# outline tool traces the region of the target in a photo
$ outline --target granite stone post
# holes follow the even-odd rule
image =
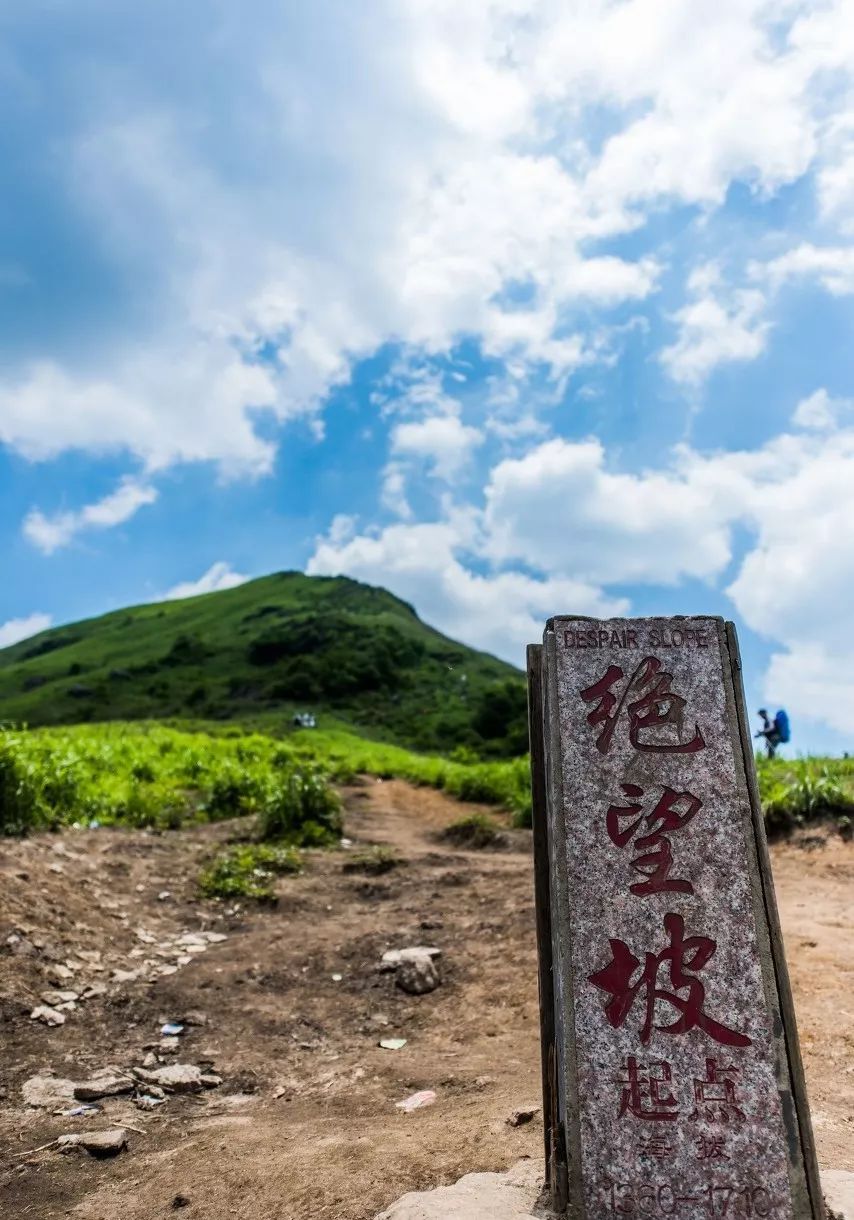
[[[620,1216],[713,1220],[718,1217],[823,1220],[824,1214],[793,1011],[761,815],[734,628],[719,618],[693,617],[597,620],[571,617],[549,620],[542,645],[528,653],[546,1145],[549,1199],[554,1212],[580,1220]]]

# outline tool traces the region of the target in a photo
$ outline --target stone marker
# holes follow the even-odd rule
[[[547,625],[542,648],[529,648],[529,676],[547,1168],[547,1185],[553,1208],[578,1220],[600,1220],[611,1216],[817,1220],[824,1215],[788,980],[780,935],[744,706],[735,629],[718,618],[552,620]]]

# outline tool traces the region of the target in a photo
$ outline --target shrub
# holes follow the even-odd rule
[[[452,823],[441,832],[441,838],[458,846],[479,849],[502,847],[507,843],[506,837],[487,814],[473,813]]]
[[[343,873],[361,873],[369,875],[382,875],[400,866],[404,862],[390,847],[383,845],[377,845],[353,854],[344,864],[342,869]]]
[[[337,794],[329,785],[324,774],[316,766],[304,765],[295,768],[269,785],[260,812],[259,826],[261,838],[265,840],[289,839],[302,842],[302,836],[308,832],[312,838],[330,842],[340,836],[341,824],[340,802]]]
[[[244,898],[262,901],[274,900],[273,878],[278,875],[299,873],[302,867],[300,853],[292,846],[264,844],[248,844],[228,848],[217,855],[203,870],[199,879],[199,887],[203,896],[211,898]]]

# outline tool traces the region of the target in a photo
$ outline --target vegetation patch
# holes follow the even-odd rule
[[[440,837],[445,841],[450,842],[459,847],[474,849],[494,849],[506,846],[507,839],[500,829],[488,815],[481,813],[473,813],[454,822],[442,831]]]
[[[199,887],[203,897],[230,899],[239,898],[270,902],[275,898],[273,885],[276,876],[300,873],[302,866],[301,855],[296,847],[279,844],[255,843],[229,847],[218,854],[202,871],[199,881]]]
[[[768,836],[777,837],[812,822],[833,821],[845,837],[850,833],[854,808],[854,760],[810,758],[792,761],[780,759],[769,760],[759,756],[757,763],[760,792]]]
[[[353,853],[343,866],[342,871],[348,874],[382,875],[389,872],[402,865],[404,861],[390,848],[384,845],[377,845],[367,849]]]

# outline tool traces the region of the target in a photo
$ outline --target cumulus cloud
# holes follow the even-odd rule
[[[452,481],[469,459],[472,449],[482,442],[484,435],[476,428],[463,424],[458,415],[451,413],[431,415],[422,421],[398,424],[394,429],[391,438],[391,449],[394,454],[424,460],[429,464],[432,474],[445,481]]]
[[[157,489],[128,476],[120,482],[117,488],[102,499],[80,509],[64,511],[48,516],[37,508],[32,509],[25,518],[22,529],[25,537],[43,553],[50,554],[56,550],[69,544],[79,533],[94,529],[105,529],[126,522],[142,507],[152,503],[158,498]]]
[[[754,264],[753,268],[755,276],[764,276],[775,288],[798,278],[814,278],[831,294],[838,296],[854,293],[854,246],[828,246],[820,247],[810,243],[803,243],[762,265]]]
[[[825,388],[820,388],[799,402],[796,407],[792,417],[793,423],[801,427],[818,430],[827,430],[836,427],[843,413],[850,410],[854,404],[851,400],[831,397]]]
[[[462,508],[447,500],[440,520],[357,531],[353,521],[318,540],[308,571],[345,574],[389,587],[418,606],[426,618],[450,634],[521,664],[524,643],[538,638],[544,618],[558,611],[602,615],[627,612],[630,606],[620,592],[626,583],[661,585],[695,578],[719,589],[722,582],[741,620],[776,647],[764,685],[767,699],[854,734],[854,647],[850,639],[850,603],[854,582],[854,549],[847,544],[854,518],[854,428],[845,422],[844,404],[819,389],[795,408],[794,428],[753,449],[703,454],[682,445],[662,468],[630,473],[611,468],[599,441],[547,440],[522,457],[500,461],[489,474],[482,508]],[[735,530],[749,539],[740,557],[733,544]]]
[[[0,648],[5,648],[46,630],[52,625],[52,617],[48,614],[36,612],[26,617],[11,619],[0,625]]]
[[[355,535],[342,540],[329,536],[320,539],[306,570],[311,574],[328,575],[344,574],[374,584],[381,584],[408,601],[414,602],[427,622],[483,651],[493,652],[518,666],[524,665],[524,645],[541,637],[544,618],[564,609],[583,614],[621,614],[628,608],[623,598],[607,596],[587,582],[570,578],[540,579],[515,571],[480,574],[465,560],[474,539],[472,516],[452,514],[447,520],[415,525],[394,525],[372,534]]]
[[[84,6],[63,18],[70,45],[98,21],[99,39],[88,40],[87,89],[61,63],[43,82],[55,163],[67,176],[57,184],[88,245],[119,280],[145,284],[146,314],[122,300],[115,343],[82,334],[74,354],[45,342],[41,357],[7,369],[0,381],[0,441],[40,461],[69,449],[125,451],[152,470],[181,462],[214,461],[233,475],[269,472],[277,439],[259,418],[280,422],[320,409],[331,388],[347,381],[353,362],[391,341],[436,354],[471,336],[495,359],[543,367],[559,378],[597,357],[588,313],[651,297],[660,282],[661,259],[603,249],[601,243],[642,227],[653,211],[679,206],[720,207],[735,182],[765,197],[815,168],[825,214],[843,213],[849,181],[837,158],[846,123],[829,121],[827,93],[814,85],[835,72],[841,99],[852,72],[850,9],[840,0],[812,12],[796,4],[774,14],[764,0],[701,6],[682,0],[663,7],[650,0],[565,5],[527,0],[402,5],[385,0],[355,6],[339,0],[320,10],[259,0],[253,21],[188,0],[164,40],[160,26],[120,7]],[[663,357],[674,378],[693,385],[723,360],[749,360],[765,343],[758,289],[693,298],[677,317],[681,335]],[[772,279],[812,272],[835,293],[850,283],[845,251],[803,246],[770,266]],[[11,94],[10,124],[28,112],[28,96]],[[199,81],[205,80],[206,123],[196,123]],[[132,60],[111,50],[132,41],[140,53]],[[517,283],[531,289],[524,307],[511,297]],[[10,81],[27,81],[26,51]],[[168,44],[170,71],[157,71]],[[184,58],[193,72],[171,71]]]
[[[555,438],[538,446],[521,458],[502,461],[491,472],[485,491],[485,544],[488,554],[499,563],[524,561],[550,573],[582,572],[588,578],[599,583],[627,582],[674,583],[687,575],[708,579],[723,570],[730,558],[729,515],[732,511],[713,482],[693,479],[678,468],[630,474],[608,470],[604,448],[596,438],[576,443]]]
[[[724,285],[718,268],[712,263],[693,271],[688,282],[690,301],[673,316],[679,330],[676,342],[662,350],[660,360],[675,381],[696,386],[721,364],[755,359],[764,349],[770,325],[764,318],[766,302],[764,294],[756,288],[731,289]]]
[[[167,591],[163,596],[163,600],[174,600],[192,597],[235,587],[244,583],[251,578],[234,571],[226,561],[216,561],[198,580],[180,582]]]

